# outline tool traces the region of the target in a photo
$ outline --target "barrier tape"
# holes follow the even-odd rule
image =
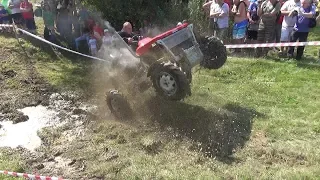
[[[279,47],[296,46],[316,46],[320,45],[320,41],[313,41],[311,42],[297,42],[279,43],[271,43],[253,44],[245,44],[229,45],[225,45],[227,49],[228,48],[248,48],[265,47]]]
[[[92,56],[80,53],[79,52],[68,49],[55,44],[42,38],[31,33],[20,28],[18,28],[16,29],[24,33],[25,34],[26,34],[41,41],[51,45],[58,48],[62,49],[66,51],[86,57],[97,60],[106,62],[111,63],[110,61],[99,58]]]
[[[298,46],[318,46],[320,45],[320,41],[314,41],[310,42],[298,42],[278,43],[272,43],[252,44],[243,44],[229,45],[225,45],[225,46],[227,49],[232,48],[248,48],[267,47],[279,47]],[[110,63],[110,61],[99,58],[92,56],[84,54],[62,47],[44,39],[31,33],[20,28],[17,28],[17,30],[18,30],[43,42],[44,42],[53,46],[70,52],[76,54],[89,58]],[[13,25],[1,24],[0,23],[0,27],[13,27]]]
[[[34,175],[23,173],[12,172],[6,171],[1,171],[0,169],[0,174],[8,175],[16,177],[21,177],[34,180],[67,180],[65,179],[64,179],[56,177],[42,176],[38,175]]]
[[[0,24],[0,27],[13,27],[13,25],[7,24]]]

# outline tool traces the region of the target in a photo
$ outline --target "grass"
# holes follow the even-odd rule
[[[24,173],[24,168],[22,164],[21,163],[19,155],[15,154],[10,154],[9,152],[5,150],[1,150],[0,153],[0,169],[3,170],[7,170],[13,172],[17,172]],[[5,180],[22,180],[22,178],[16,178],[8,176],[2,175],[0,173],[0,179]]]
[[[86,134],[71,145],[64,155],[70,158],[85,160],[86,168],[83,174],[89,177],[94,175],[110,179],[320,179],[320,150],[318,146],[320,142],[320,115],[319,111],[320,103],[320,67],[311,63],[317,61],[314,55],[318,47],[307,47],[307,54],[313,55],[312,60],[308,59],[301,62],[273,59],[229,58],[224,68],[215,71],[201,70],[193,73],[192,96],[187,98],[184,102],[165,102],[151,96],[144,99],[139,99],[134,109],[140,112],[139,116],[131,122],[123,123],[109,119],[101,119],[91,123],[91,128]],[[65,89],[91,91],[87,88],[92,86],[92,63],[67,57],[58,58],[47,51],[40,52],[42,46],[34,46],[26,41],[24,45],[28,51],[36,49],[31,58],[35,65],[36,71],[52,85],[58,88]],[[22,170],[18,159],[0,155],[0,167],[18,171]],[[14,68],[23,69],[23,64],[17,64],[17,58],[3,65],[1,69]],[[318,40],[319,29],[314,29],[310,36],[310,40]],[[9,88],[19,87],[13,80],[9,80]],[[11,42],[16,41],[11,38],[7,38]],[[9,49],[18,47],[12,45]],[[0,42],[5,39],[1,37]]]

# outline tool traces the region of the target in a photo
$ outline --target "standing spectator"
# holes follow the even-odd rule
[[[275,0],[267,0],[260,4],[258,8],[258,16],[260,17],[260,21],[258,31],[258,42],[261,43],[269,43],[274,41],[274,37],[275,27],[277,15],[280,11],[280,5],[279,1]],[[260,56],[261,54],[262,48],[257,48],[258,52],[257,55]],[[265,49],[263,49],[263,52],[265,56],[268,52],[267,50],[269,49],[269,48]]]
[[[101,28],[101,23],[100,22],[96,22],[93,27],[93,32],[95,37],[99,39],[99,40],[102,39],[103,34],[104,36],[104,31],[102,27]]]
[[[214,18],[215,23],[216,21],[217,26],[215,30],[216,30],[216,36],[221,40],[224,42],[226,39],[228,34],[229,18],[229,7],[227,3],[223,3],[225,2],[222,0],[217,0],[217,3],[213,3],[211,4],[210,13],[210,18]]]
[[[50,39],[49,34],[51,33],[53,35],[55,31],[54,30],[54,21],[55,17],[51,10],[49,5],[47,4],[45,4],[43,10],[42,15],[44,23],[44,37],[47,41],[48,40]]]
[[[82,32],[84,33],[79,37],[75,39],[75,47],[77,51],[80,51],[79,46],[80,46],[80,42],[85,40],[87,45],[89,43],[90,35],[90,31],[89,29],[85,27]]]
[[[27,0],[23,0],[20,5],[20,9],[22,13],[22,14],[25,24],[26,27],[30,32],[35,33],[36,27],[36,25],[34,19],[33,11],[33,7],[32,3],[31,3]]]
[[[9,24],[9,17],[8,19],[9,15],[8,12],[1,3],[0,6],[0,24]],[[6,28],[0,27],[0,29],[1,33],[4,29],[8,31],[8,28],[4,27]]]
[[[311,0],[302,0],[301,3],[302,7],[297,8],[296,12],[298,13],[297,20],[297,21],[294,27],[294,31],[291,40],[291,42],[296,42],[298,39],[299,41],[300,42],[306,42],[309,32],[310,28],[309,27],[310,18],[313,18],[315,14],[315,7],[311,5]],[[301,60],[304,50],[304,46],[300,46],[298,47],[297,48],[297,53],[296,60]],[[289,49],[288,53],[289,57],[293,57],[294,47],[291,46]]]
[[[249,20],[249,22],[247,34],[247,39],[249,44],[256,43],[257,43],[258,31],[259,24],[258,7],[258,3],[261,3],[261,0],[258,0],[258,2],[255,0],[251,0],[250,4],[248,8],[247,16]]]
[[[203,7],[206,17],[207,15],[209,19],[209,23],[208,32],[210,36],[213,35],[215,35],[214,32],[215,34],[213,26],[214,22],[214,18],[210,18],[210,9],[211,5],[215,3],[215,0],[205,0],[205,2],[202,7]]]
[[[85,26],[86,23],[89,18],[89,14],[86,8],[84,7],[86,6],[81,5],[80,9],[81,8],[78,13],[79,15],[79,19],[80,29],[82,30]],[[82,31],[81,34],[83,33]]]
[[[277,13],[275,33],[274,35],[275,39],[274,37],[276,43],[279,43],[281,38],[281,34],[282,24],[284,17],[281,12],[281,9],[283,5],[285,2],[285,0],[279,0],[280,6],[280,12]]]
[[[1,0],[1,4],[5,7],[3,8],[6,9],[9,15],[8,19],[9,17],[9,24],[11,24],[12,23],[11,14],[12,13],[10,8],[9,7],[9,0]]]
[[[104,31],[102,27],[101,28],[101,23],[98,21],[97,21],[94,26],[93,29],[93,34],[97,42],[97,46],[99,50],[102,44],[102,38],[104,34]]]
[[[247,3],[243,0],[234,0],[234,5],[232,9],[232,13],[234,14],[233,36],[234,42],[235,44],[239,44],[244,43],[244,39],[246,35],[247,25],[248,25],[247,10]],[[235,49],[235,52],[241,52],[241,49]]]
[[[281,14],[285,16],[284,17],[282,24],[281,33],[281,37],[280,41],[283,42],[290,42],[294,26],[297,20],[297,13],[293,13],[293,11],[302,6],[300,0],[288,0],[288,1],[284,3],[281,9]],[[284,47],[281,47],[281,53],[285,52],[288,50]]]
[[[19,27],[22,27],[23,23],[24,25],[23,19],[20,8],[21,0],[9,0],[8,4],[9,4],[8,6],[11,10],[11,17],[10,17],[15,24]]]
[[[62,37],[66,39],[68,42],[71,41],[72,35],[72,20],[69,14],[69,13],[68,9],[62,8],[60,8],[57,20],[57,27],[58,31]]]
[[[110,30],[106,29],[104,31],[104,35],[102,41],[103,41],[103,45],[110,46],[112,44],[113,40],[112,35],[109,31]]]
[[[1,3],[0,5],[0,24],[8,24],[9,22],[9,17],[7,16],[9,16],[8,12]]]

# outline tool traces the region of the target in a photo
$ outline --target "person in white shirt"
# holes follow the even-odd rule
[[[216,31],[216,35],[220,40],[225,41],[228,34],[229,20],[229,5],[226,3],[224,3],[224,0],[216,0],[216,3],[212,3],[210,9],[210,18],[214,18],[214,21],[217,26],[214,30]]]
[[[20,9],[20,5],[22,1],[23,0],[9,0],[8,5],[10,6],[8,6],[11,10],[11,17],[10,17],[16,25],[20,27],[23,26],[24,21],[23,20],[22,14]]]
[[[281,14],[285,16],[284,17],[282,24],[281,35],[280,41],[283,42],[290,42],[294,26],[297,20],[297,15],[294,11],[301,7],[301,3],[300,0],[289,0],[285,2],[281,8]],[[281,51],[279,52],[285,52],[285,47],[281,47]]]

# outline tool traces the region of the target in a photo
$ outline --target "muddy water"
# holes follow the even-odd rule
[[[1,127],[0,132],[0,147],[10,147],[15,148],[21,146],[31,151],[33,151],[41,145],[41,139],[37,136],[37,131],[45,127],[51,126],[59,123],[58,112],[49,109],[41,105],[33,107],[27,107],[18,111],[20,111],[29,117],[29,121],[19,123],[13,125],[11,121],[4,121],[0,122]]]

